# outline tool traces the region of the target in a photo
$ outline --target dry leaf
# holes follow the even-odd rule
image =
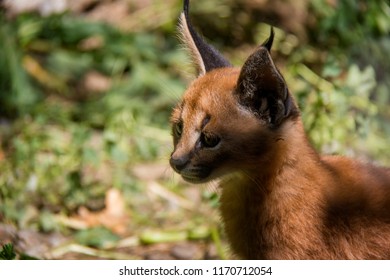
[[[63,91],[66,87],[64,83],[59,79],[58,78],[47,71],[40,65],[38,61],[31,56],[27,55],[23,57],[23,61],[22,62],[25,69],[29,74],[42,84],[52,89],[57,90]]]
[[[111,86],[111,79],[108,77],[96,71],[91,71],[87,73],[86,73],[82,82],[83,83],[83,87],[86,91],[91,92],[103,92],[109,90]]]
[[[80,207],[79,211],[77,216],[65,219],[63,218],[61,219],[62,223],[66,224],[69,226],[73,226],[79,229],[83,229],[95,227],[99,226],[103,226],[109,229],[113,232],[117,234],[123,234],[126,232],[130,219],[127,213],[126,214],[125,203],[122,194],[119,190],[113,188],[108,190],[106,194],[105,203],[106,207],[101,211],[97,212],[93,212],[84,207]]]

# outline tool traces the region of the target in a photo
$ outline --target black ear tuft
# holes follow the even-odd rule
[[[184,0],[183,5],[183,11],[187,19],[189,16],[189,0]]]
[[[270,53],[272,46],[274,38],[274,34],[275,35],[273,27],[271,25],[270,34],[270,35],[268,39],[264,42],[263,43],[261,46],[265,47]]]
[[[271,35],[247,60],[243,66],[240,73],[236,88],[234,92],[240,104],[249,109],[260,118],[266,121],[272,127],[278,127],[287,117],[299,116],[299,111],[294,101],[282,76],[275,66],[269,52],[271,48],[274,34],[271,28]]]
[[[197,33],[193,27],[189,18],[189,0],[184,0],[183,11],[180,20],[180,29],[183,40],[186,45],[190,51],[192,55],[194,61],[197,67],[198,74],[201,75],[205,74],[207,72],[217,68],[230,67],[231,65],[217,50],[203,40],[201,36]]]

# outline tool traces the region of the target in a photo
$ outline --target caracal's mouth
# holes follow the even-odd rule
[[[209,168],[197,166],[197,167],[186,168],[180,171],[179,173],[185,181],[192,183],[198,184],[199,183],[205,183],[211,180],[210,176],[211,172]]]

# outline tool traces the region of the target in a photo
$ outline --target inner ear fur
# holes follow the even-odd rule
[[[292,96],[289,92],[286,82],[276,67],[270,55],[270,51],[273,39],[273,29],[271,29],[271,35],[246,61],[242,67],[234,93],[237,97],[240,104],[248,108],[259,117],[267,121],[272,127],[277,127],[287,118],[298,115],[299,111]]]
[[[197,33],[193,27],[189,18],[189,0],[184,0],[183,11],[180,16],[179,29],[182,41],[190,52],[193,61],[198,75],[203,75],[207,72],[217,68],[230,67],[231,65],[215,48],[205,42],[201,36]]]

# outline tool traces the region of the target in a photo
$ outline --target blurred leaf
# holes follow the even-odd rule
[[[188,239],[193,240],[200,240],[205,239],[210,237],[211,233],[209,228],[205,226],[197,226],[190,230],[188,234]]]
[[[176,242],[183,241],[187,239],[187,232],[183,231],[165,231],[149,230],[144,232],[143,232],[140,237],[140,241],[144,244],[152,244],[170,242]]]
[[[10,115],[28,113],[32,105],[38,100],[39,96],[35,89],[32,85],[25,71],[22,66],[22,51],[15,36],[15,27],[11,24],[7,23],[1,12],[0,15],[0,42],[3,42],[0,46],[0,110],[1,113]]]
[[[103,227],[94,227],[96,228],[84,229],[86,230],[81,230],[75,234],[75,238],[77,242],[83,245],[90,246],[98,248],[105,248],[110,247],[117,242],[120,238],[109,230]]]
[[[124,199],[121,192],[115,189],[109,189],[106,194],[105,201],[105,208],[102,210],[93,212],[84,207],[79,207],[78,214],[70,218],[61,218],[63,223],[70,226],[75,225],[79,228],[91,228],[104,226],[106,228],[117,234],[122,234],[126,233],[129,222],[129,217],[126,212]]]

